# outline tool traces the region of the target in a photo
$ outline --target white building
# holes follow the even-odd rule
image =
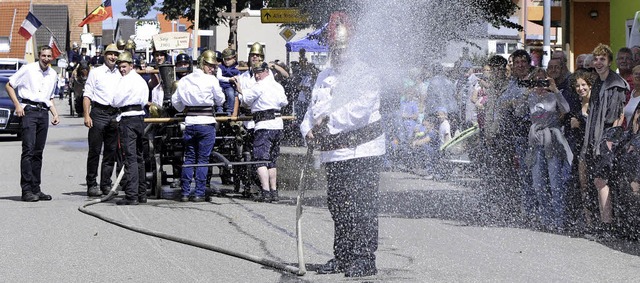
[[[285,62],[287,54],[285,44],[287,43],[280,33],[282,30],[281,24],[261,23],[260,11],[246,9],[242,11],[249,13],[249,17],[243,17],[238,20],[237,38],[238,46],[238,61],[248,61],[248,52],[251,45],[255,42],[260,42],[265,48],[265,61],[273,61],[277,59]],[[228,46],[229,27],[224,25],[215,26],[216,45],[216,49],[221,51]],[[314,30],[310,28],[296,32],[295,36],[290,41],[298,40]],[[290,55],[290,61],[298,61],[298,53],[293,51]],[[307,53],[308,59],[315,54]]]

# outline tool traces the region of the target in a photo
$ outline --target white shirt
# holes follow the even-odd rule
[[[115,94],[110,105],[117,108],[126,106],[137,105],[144,107],[148,100],[148,96],[149,92],[147,84],[143,78],[134,70],[132,70],[125,76],[121,76],[119,80],[117,81],[115,89]],[[144,109],[139,111],[134,110],[121,113],[116,119],[119,121],[121,117],[132,116],[145,115]]]
[[[271,74],[262,80],[257,82],[247,89],[242,88],[243,93],[239,97],[242,103],[242,104],[250,106],[252,114],[259,111],[275,109],[273,110],[278,110],[287,105],[288,101],[283,87],[273,79]],[[270,129],[279,130],[283,129],[283,121],[279,116],[275,119],[263,121],[256,123],[255,130],[264,129]]]
[[[630,98],[627,104],[625,105],[624,110],[625,119],[627,122],[627,126],[631,125],[632,116],[636,108],[636,107],[640,101],[640,94],[637,98],[633,96],[635,95],[637,90],[635,89],[634,89],[631,94]]]
[[[96,68],[92,69],[89,73],[84,89],[83,97],[88,97],[93,102],[104,105],[109,105],[113,99],[117,83],[120,79],[122,77],[117,67],[110,69],[104,64]]]
[[[175,109],[181,112],[188,106],[207,106],[222,105],[225,101],[225,96],[216,77],[212,75],[206,74],[201,69],[194,69],[194,72],[184,77],[179,80],[176,92],[171,97],[172,104]],[[185,116],[185,125],[204,124],[209,124],[216,123],[215,117],[211,116]]]
[[[439,127],[440,145],[441,146],[445,144],[452,138],[451,133],[451,129],[450,124],[448,120],[445,120],[440,123]]]
[[[377,79],[368,76],[358,81],[367,81],[363,83],[356,89],[345,88],[338,85],[339,75],[330,67],[320,73],[314,86],[310,103],[300,127],[301,132],[304,137],[312,128],[326,117],[329,117],[328,127],[330,135],[362,128],[381,119],[381,115],[379,111],[380,103],[380,87]],[[320,162],[332,162],[364,157],[385,155],[385,134],[381,135],[375,139],[352,148],[345,148],[320,152]],[[351,91],[357,99],[350,99],[341,103],[335,103],[336,98],[344,91]]]
[[[45,71],[42,71],[38,62],[33,62],[23,66],[9,78],[9,84],[14,88],[15,88],[19,97],[30,100],[34,102],[38,102],[45,103],[49,108],[51,105],[51,99],[55,97],[57,86],[57,72],[49,66]],[[22,104],[23,108],[26,104]]]
[[[238,82],[237,82],[242,90],[251,88],[256,82],[255,78],[254,78],[252,73],[249,70],[242,73],[238,76]],[[244,121],[243,123],[246,129],[254,129],[255,127],[255,123],[252,119],[248,121]],[[270,79],[275,81],[275,79],[271,70],[269,70],[269,75],[266,79]]]

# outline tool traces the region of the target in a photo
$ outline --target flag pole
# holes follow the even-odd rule
[[[36,31],[30,39],[33,50],[32,55],[33,53],[34,62],[39,60],[38,50],[36,37],[37,29]],[[29,9],[29,13],[31,13],[33,6],[33,1],[31,0],[30,2]]]

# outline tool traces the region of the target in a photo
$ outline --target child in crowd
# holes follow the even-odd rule
[[[436,109],[436,115],[439,122],[438,133],[439,131],[440,142],[442,142],[438,145],[441,146],[447,143],[448,142],[452,139],[451,128],[448,118],[448,114],[447,110],[443,107],[440,107]]]
[[[237,96],[237,92],[235,86],[237,81],[237,77],[240,73],[237,67],[238,66],[237,59],[237,55],[235,49],[227,48],[222,51],[223,64],[219,65],[217,72],[217,77],[220,83],[220,87],[221,87],[226,97],[226,101],[224,106],[216,106],[216,112],[224,112],[233,113],[234,109],[235,97]]]
[[[434,116],[428,116],[423,119],[422,124],[415,127],[415,133],[411,146],[416,155],[420,157],[421,161],[416,164],[426,171],[427,175],[432,177],[435,172],[435,168],[439,161],[440,153],[439,154],[440,140],[440,136],[435,127],[437,123],[437,118]]]

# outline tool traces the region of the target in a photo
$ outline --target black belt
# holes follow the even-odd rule
[[[270,110],[259,111],[252,113],[252,119],[257,123],[263,121],[272,120],[276,118],[281,116],[281,113],[274,109],[270,109]]]
[[[189,116],[214,116],[214,108],[210,106],[189,106],[185,108],[186,115]]]
[[[128,105],[126,106],[125,106],[117,108],[120,113],[132,111],[140,111],[142,110],[142,106],[140,105]]]
[[[339,134],[321,134],[317,140],[322,151],[327,151],[345,148],[352,148],[373,140],[383,134],[384,132],[381,121],[379,120],[362,128],[351,131],[338,133]]]
[[[109,105],[104,105],[96,102],[92,102],[91,104],[92,108],[94,108],[102,110],[109,112],[113,112],[113,113],[117,112],[117,109]]]
[[[24,99],[23,97],[22,102],[23,103],[36,108],[40,110],[49,110],[49,108],[46,103],[42,102],[35,102],[28,99]]]

